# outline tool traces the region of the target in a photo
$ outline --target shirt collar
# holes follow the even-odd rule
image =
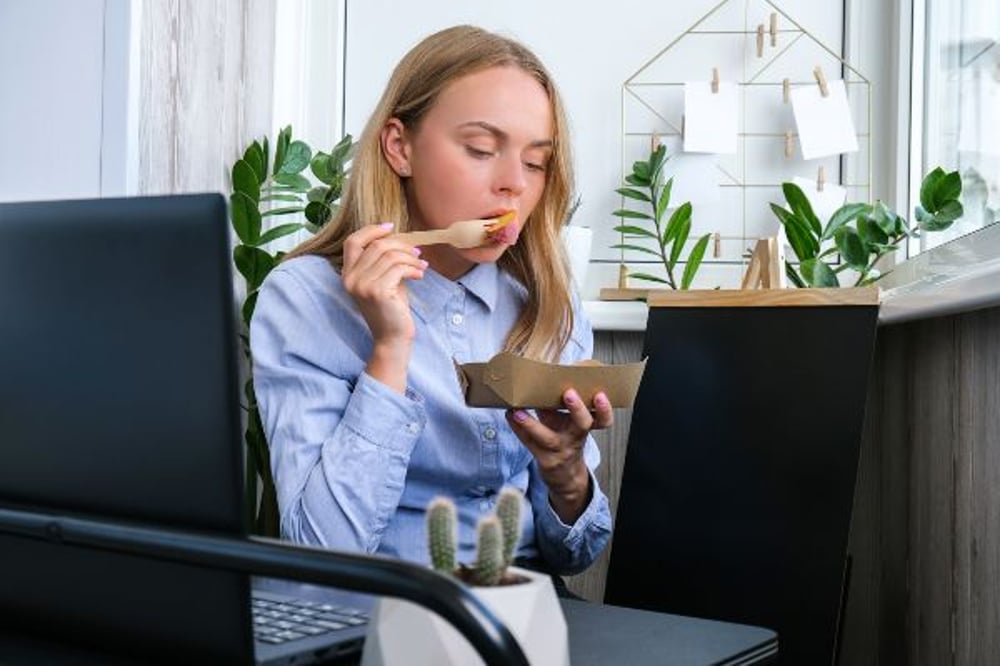
[[[496,304],[498,292],[498,281],[502,275],[495,263],[487,262],[475,266],[467,273],[454,282],[430,268],[425,270],[423,279],[409,282],[411,306],[424,321],[429,321],[442,312],[446,304],[455,294],[457,289],[463,289],[483,303],[488,311],[492,312]]]

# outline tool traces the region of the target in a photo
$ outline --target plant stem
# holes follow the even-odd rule
[[[661,228],[661,222],[657,207],[658,198],[656,188],[657,177],[650,183],[651,205],[653,216],[654,226],[656,230],[657,238],[657,244],[662,262],[666,270],[667,280],[670,287],[675,290],[677,289],[668,258],[665,251],[665,246],[661,241],[663,234]]]

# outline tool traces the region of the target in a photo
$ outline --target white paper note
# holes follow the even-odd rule
[[[835,184],[825,183],[822,191],[817,190],[817,180],[798,177],[794,177],[793,182],[800,187],[805,195],[809,200],[814,212],[824,226],[835,211],[845,204],[847,193],[846,189]]]
[[[719,201],[720,195],[719,183],[721,174],[717,166],[717,159],[713,154],[686,153],[682,152],[682,140],[676,136],[661,138],[661,143],[666,147],[668,158],[662,169],[664,182],[672,176],[674,180],[671,190],[671,208],[676,207],[685,202],[690,202],[695,206],[715,203]]]
[[[719,92],[712,93],[711,82],[685,82],[684,95],[684,113],[685,117],[684,140],[684,152],[700,153],[735,154],[737,150],[739,107],[736,84],[729,82],[719,82]]]
[[[858,147],[856,133],[848,104],[844,82],[838,79],[827,82],[829,96],[823,98],[818,84],[795,88],[790,92],[803,159],[811,159],[857,151]]]

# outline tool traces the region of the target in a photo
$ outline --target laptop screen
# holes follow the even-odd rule
[[[226,204],[219,194],[145,198],[0,204],[0,504],[232,534],[244,534],[243,473],[235,320]],[[248,603],[247,577],[0,535],[0,616],[38,631],[169,660],[195,654],[216,661],[247,661],[253,658]]]

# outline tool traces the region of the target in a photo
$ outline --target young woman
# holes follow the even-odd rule
[[[546,361],[570,363],[591,356],[593,335],[573,296],[559,237],[572,187],[566,123],[558,94],[547,72],[532,53],[515,41],[463,25],[435,33],[413,48],[400,62],[361,137],[341,210],[320,233],[293,251],[269,276],[260,293],[251,329],[255,389],[271,451],[283,536],[298,542],[427,562],[425,507],[434,496],[449,495],[458,505],[460,561],[472,562],[477,518],[492,511],[499,490],[508,484],[523,489],[528,503],[518,555],[526,565],[557,573],[576,573],[592,563],[610,539],[611,521],[608,504],[592,473],[600,457],[589,432],[612,423],[612,407],[602,393],[588,406],[572,388],[564,393],[565,410],[509,411],[466,407],[452,362],[485,361],[503,349]],[[414,247],[396,237],[395,232],[445,228],[457,220],[495,217],[513,210],[516,233],[502,233],[482,247],[462,250],[446,245]]]

